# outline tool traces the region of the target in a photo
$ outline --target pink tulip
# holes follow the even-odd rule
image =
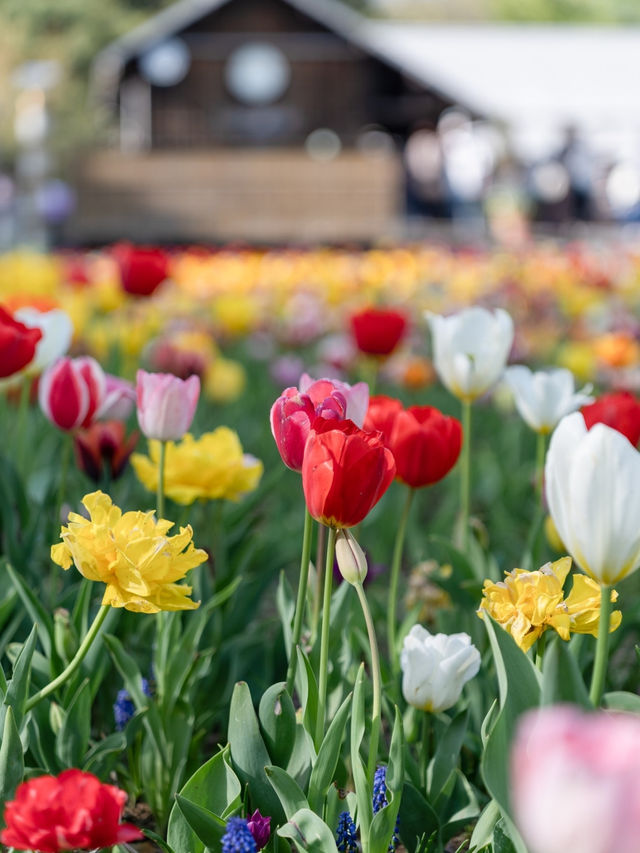
[[[106,374],[106,380],[105,395],[97,414],[97,419],[104,421],[111,420],[126,421],[133,410],[136,400],[136,390],[132,383],[124,379],[110,374]]]
[[[605,712],[585,713],[571,706],[555,706],[528,712],[520,722],[511,755],[512,801],[516,823],[531,853],[613,853],[638,853],[640,834],[640,718],[632,715]]]
[[[147,438],[164,441],[181,439],[190,427],[194,416],[200,391],[200,379],[195,375],[183,380],[171,374],[151,373],[139,369],[136,383],[138,421],[142,431]]]
[[[270,415],[271,429],[283,462],[293,470],[301,472],[305,444],[314,421],[319,417],[341,420],[348,419],[349,396],[353,390],[345,383],[329,380],[313,381],[304,373],[300,384],[306,383],[306,393],[294,387],[286,388],[272,406]],[[366,390],[368,401],[368,386],[360,382]]]
[[[315,381],[306,373],[301,376],[299,383],[300,392],[308,395],[316,406],[323,400],[337,392],[343,395],[346,401],[346,418],[352,420],[358,427],[362,428],[368,407],[369,399],[369,388],[366,382],[359,382],[352,386],[343,381],[324,378]]]
[[[81,427],[86,428],[90,426],[105,396],[106,383],[105,374],[96,360],[90,357],[71,358],[65,357],[58,360],[45,371],[40,380],[39,387],[39,400],[42,411],[53,424],[62,430],[69,431]]]

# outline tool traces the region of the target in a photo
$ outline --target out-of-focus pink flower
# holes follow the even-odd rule
[[[640,836],[640,718],[632,715],[602,712],[588,714],[570,706],[554,706],[529,712],[521,720],[511,753],[511,782],[512,802],[516,824],[531,853],[613,853],[637,853]]]
[[[262,850],[268,842],[270,837],[270,826],[271,816],[262,816],[259,810],[255,810],[252,815],[247,819],[248,827],[256,843],[257,850]]]
[[[93,358],[87,356],[73,359],[67,357],[59,359],[44,372],[40,380],[38,393],[40,406],[44,414],[54,425],[63,430],[68,431],[81,427],[86,428],[92,423],[96,413],[105,397],[106,381],[105,375],[99,363]]]
[[[306,373],[301,376],[299,383],[299,389],[301,393],[306,394],[310,397],[316,407],[325,399],[336,392],[342,394],[346,401],[346,418],[353,421],[358,427],[362,428],[369,404],[369,388],[366,382],[360,382],[352,385],[339,380],[324,378],[315,381]]]
[[[150,373],[139,369],[136,383],[138,421],[142,431],[147,438],[163,441],[176,441],[181,439],[190,427],[195,413],[200,391],[200,380],[196,375],[183,380],[171,374]]]
[[[126,421],[133,410],[136,402],[136,390],[132,382],[110,374],[105,375],[105,394],[97,413],[97,419],[102,420]]]

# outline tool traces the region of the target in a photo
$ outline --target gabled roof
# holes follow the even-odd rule
[[[172,36],[178,34],[204,17],[225,6],[234,0],[179,0],[110,44],[98,54],[94,64],[94,84],[98,92],[112,87],[117,81],[126,63],[132,59],[142,55]],[[440,86],[404,63],[401,53],[386,51],[383,39],[379,39],[368,26],[368,20],[337,0],[280,0],[286,4],[339,35],[349,43],[394,69],[420,87],[428,89],[446,101],[464,106],[474,115],[481,115],[470,102],[462,101],[452,96],[446,86]]]

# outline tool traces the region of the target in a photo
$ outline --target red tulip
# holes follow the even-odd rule
[[[97,483],[101,483],[103,479],[103,471],[108,472],[110,479],[115,480],[121,475],[136,445],[139,433],[135,432],[125,440],[125,427],[121,421],[113,421],[96,422],[87,429],[76,432],[74,436],[74,446],[77,465],[92,480]]]
[[[18,321],[8,312],[0,306],[0,378],[6,378],[18,372],[28,365],[35,358],[36,346],[42,337],[42,331],[38,328],[31,328]]]
[[[389,447],[389,440],[395,419],[396,415],[403,411],[403,406],[400,400],[382,395],[378,395],[371,398],[369,402],[369,407],[364,421],[363,428],[366,432],[378,431],[382,433],[385,444]]]
[[[143,840],[144,836],[134,825],[118,823],[127,798],[126,793],[114,786],[102,783],[94,775],[75,769],[64,770],[58,777],[44,775],[19,784],[14,800],[6,803],[4,814],[5,828],[0,835],[0,839],[4,845],[22,850],[40,851],[44,853],[57,853],[74,849],[89,850],[111,846],[123,842]]]
[[[588,429],[592,428],[595,423],[602,423],[622,433],[636,447],[640,439],[640,401],[629,392],[621,391],[603,395],[590,404],[583,407],[581,411]]]
[[[386,491],[395,474],[395,463],[391,452],[385,447],[380,433],[366,433],[349,420],[317,419],[310,432],[305,448],[302,469],[303,488],[308,510],[311,516],[327,525],[338,528],[351,527],[361,522]]]
[[[436,409],[428,406],[412,406],[396,415],[389,440],[389,446],[392,452],[397,466],[396,477],[412,488],[420,488],[438,482],[453,468],[461,451],[462,441],[462,428],[460,422],[454,418],[446,416]]]
[[[391,309],[369,307],[351,316],[350,322],[352,331],[358,348],[363,353],[376,356],[387,356],[391,354],[405,335],[408,325],[406,316],[401,312]]]
[[[67,357],[59,359],[44,372],[39,383],[39,400],[41,408],[46,417],[57,427],[66,431],[89,426],[102,405],[106,395],[106,379],[103,371],[96,359],[87,356],[73,359]]]
[[[152,247],[136,247],[129,244],[119,244],[113,248],[113,254],[118,264],[123,289],[128,293],[140,296],[150,296],[169,275],[169,258],[166,252],[161,249]]]

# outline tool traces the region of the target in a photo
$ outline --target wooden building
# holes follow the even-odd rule
[[[403,208],[404,184],[401,149],[412,127],[435,125],[442,111],[456,103],[454,99],[410,72],[366,37],[368,22],[335,0],[180,0],[106,48],[95,61],[93,95],[111,119],[113,145],[89,153],[78,165],[76,180],[79,204],[70,230],[76,240],[99,241],[122,238],[170,241],[199,240],[213,241],[248,240],[267,242],[368,240],[393,235]]]

